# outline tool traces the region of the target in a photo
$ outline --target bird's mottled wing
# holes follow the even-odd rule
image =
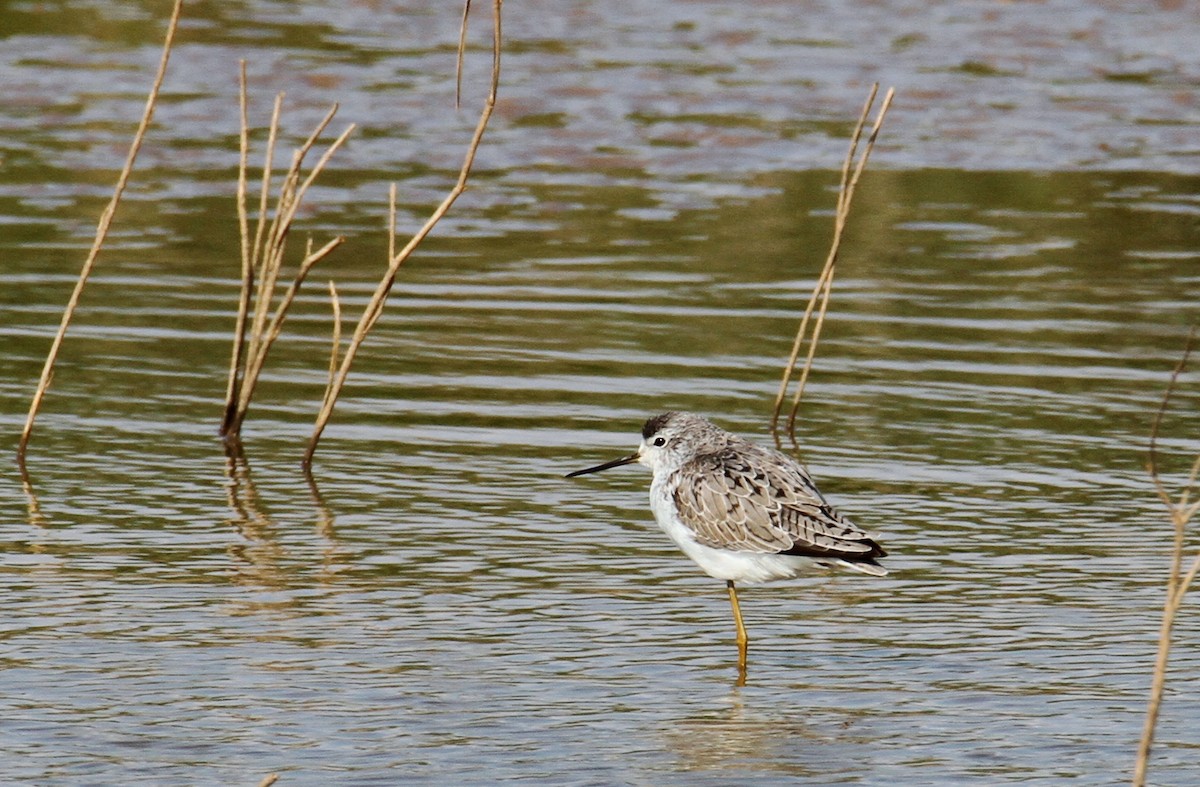
[[[766,554],[783,553],[854,560],[868,560],[885,554],[881,548],[856,526],[844,518],[825,501],[802,468],[787,457],[756,447],[741,446],[697,458],[680,469],[674,496],[681,520],[694,532],[697,541],[709,547]]]

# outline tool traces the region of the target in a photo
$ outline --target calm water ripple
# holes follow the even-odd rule
[[[0,620],[0,782],[51,784],[251,783],[276,770],[285,785],[540,782],[556,784],[1115,784],[1129,772],[1144,710],[1170,535],[1143,466],[1150,422],[1200,296],[1194,20],[1187,4],[822,4],[632,3],[619,9],[584,0],[508,8],[505,86],[471,189],[401,274],[384,316],[362,352],[318,455],[313,486],[296,469],[325,381],[331,318],[324,282],[336,278],[347,321],[367,302],[385,260],[386,183],[400,182],[402,231],[414,229],[447,189],[473,121],[484,67],[483,19],[474,24],[464,111],[451,106],[457,13],[421,4],[253,1],[192,8],[140,166],[60,360],[30,451],[30,485],[0,462],[5,615]],[[647,414],[687,407],[762,441],[781,366],[829,240],[835,181],[851,120],[872,80],[896,85],[900,95],[860,190],[799,432],[805,461],[835,503],[887,545],[891,575],[880,580],[818,573],[743,594],[752,637],[748,685],[738,687],[726,597],[654,528],[639,471],[567,482],[561,474],[630,451]],[[0,35],[0,76],[10,88],[0,126],[0,448],[9,451],[156,63],[161,7],[79,1],[52,7],[13,5]],[[227,459],[216,436],[237,290],[235,62],[250,57],[253,114],[264,122],[273,92],[287,90],[284,136],[290,147],[334,100],[360,129],[312,195],[295,237],[346,235],[346,246],[313,272],[271,356],[245,428],[246,458]],[[1157,784],[1199,784],[1200,636],[1180,625],[1152,773]],[[1188,375],[1161,443],[1175,484],[1198,447],[1200,385]]]

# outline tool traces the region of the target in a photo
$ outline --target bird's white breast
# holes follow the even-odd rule
[[[770,553],[742,552],[730,549],[716,549],[700,543],[695,539],[693,532],[680,518],[675,504],[673,479],[666,474],[656,473],[650,489],[651,509],[660,528],[695,562],[709,575],[717,579],[730,580],[743,584],[754,584],[770,580],[794,577],[805,566],[813,561],[803,557]]]

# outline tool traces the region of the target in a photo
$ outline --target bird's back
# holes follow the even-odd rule
[[[874,559],[887,554],[880,546],[828,503],[798,461],[731,435],[725,445],[711,452],[699,454],[679,467],[666,482],[681,521],[691,530],[696,541],[708,547],[745,553],[793,555],[839,562],[869,574],[887,573]]]

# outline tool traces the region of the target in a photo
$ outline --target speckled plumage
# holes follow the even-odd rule
[[[719,428],[697,414],[669,413],[650,420],[643,442],[651,444],[660,437],[666,440],[651,467],[655,473],[651,494],[670,504],[653,506],[661,526],[663,508],[674,508],[674,513],[696,543],[709,548],[759,556],[808,557],[823,562],[832,562],[876,576],[887,573],[874,559],[887,553],[869,536],[835,510],[821,494],[802,466],[793,458],[750,442]],[[795,575],[800,563],[778,565],[769,578]],[[753,577],[713,575],[745,582],[762,581]]]

